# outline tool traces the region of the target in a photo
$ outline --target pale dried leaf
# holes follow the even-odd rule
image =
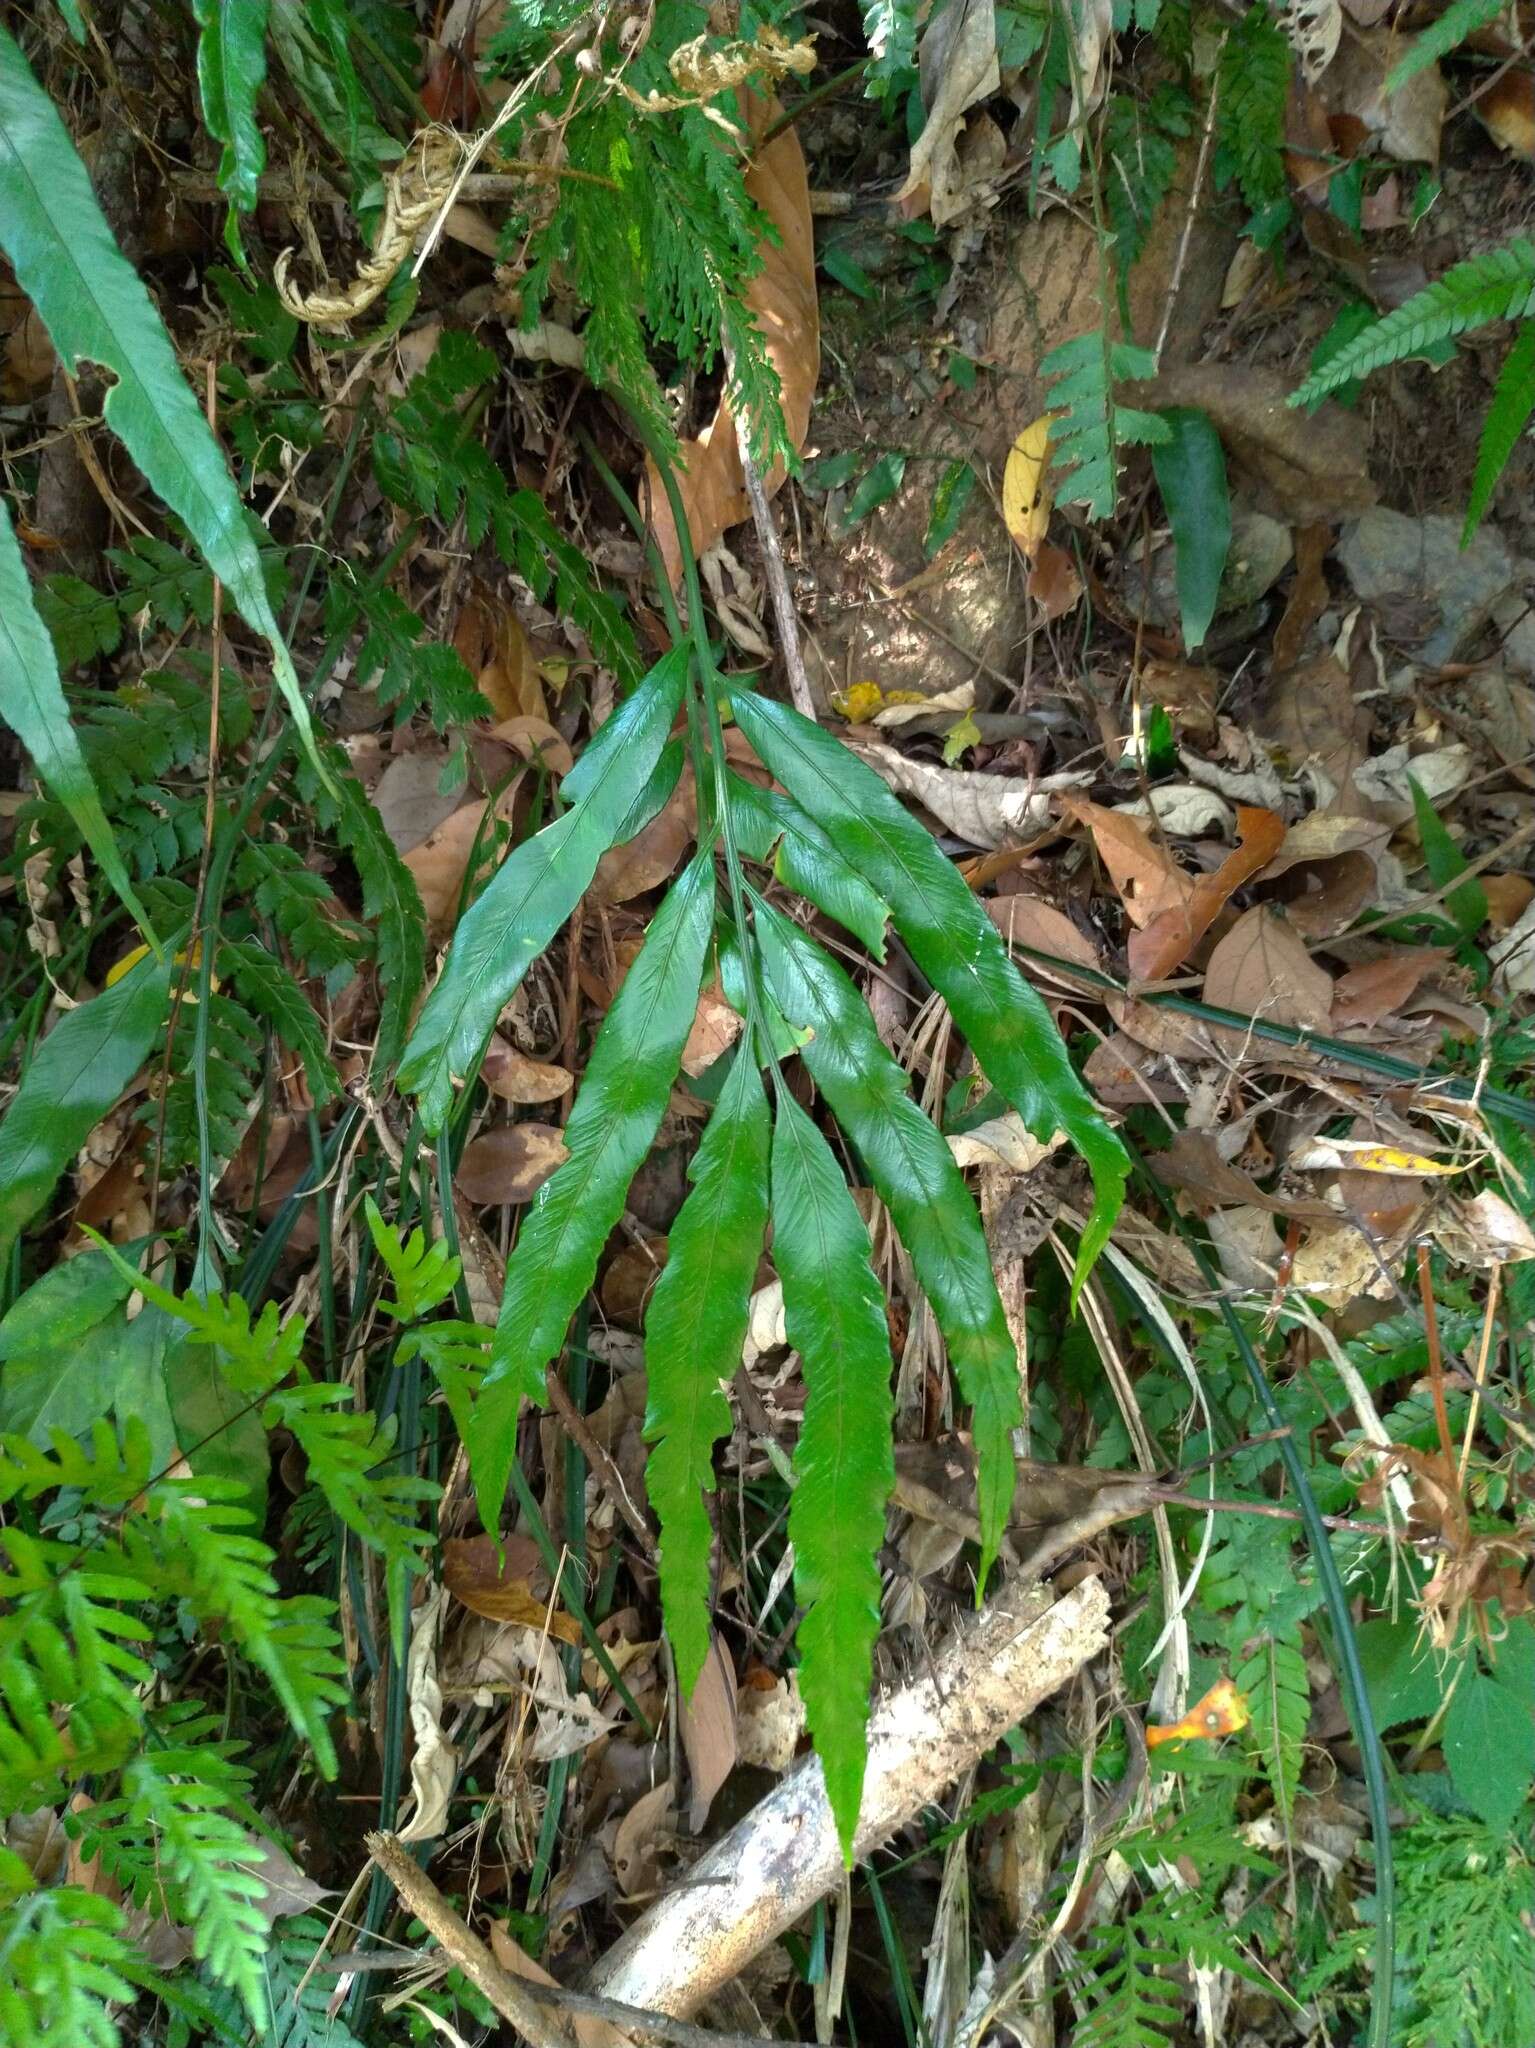
[[[408,1710],[415,1742],[409,1770],[416,1808],[397,1833],[402,1842],[434,1840],[443,1833],[447,1823],[449,1803],[457,1772],[457,1756],[442,1726],[443,1697],[437,1670],[437,1627],[446,1593],[439,1585],[413,1615],[406,1674]]]
[[[517,1051],[498,1033],[491,1038],[479,1075],[494,1095],[516,1105],[541,1104],[558,1100],[574,1086],[574,1076],[563,1066],[531,1058]]]
[[[719,985],[717,981],[701,991],[694,1017],[681,1057],[681,1068],[690,1078],[702,1075],[734,1044],[743,1027],[743,1020],[725,999]]]
[[[1178,868],[1165,848],[1153,841],[1139,823],[1122,812],[1076,798],[1066,798],[1061,809],[1090,829],[1098,852],[1132,923],[1142,929],[1164,912],[1183,908],[1192,892],[1193,880]]]
[[[1000,91],[994,0],[955,0],[931,16],[918,53],[922,98],[929,111],[922,130],[912,148],[909,172],[895,199],[905,202],[924,192],[934,225],[945,226],[966,211],[965,184],[956,146],[968,107]]]
[[[1016,1174],[1029,1174],[1064,1142],[1064,1133],[1056,1132],[1049,1141],[1043,1142],[1033,1137],[1016,1111],[1009,1111],[1002,1116],[988,1120],[966,1132],[951,1134],[946,1141],[958,1166],[1001,1166]]]
[[[860,739],[850,743],[895,791],[918,800],[940,823],[972,845],[987,850],[1037,836],[1048,828],[1052,814],[1052,797],[1060,791],[1080,787],[1093,779],[1089,771],[1026,779],[945,768],[905,756],[876,741]]]
[[[568,1155],[561,1132],[554,1126],[533,1122],[523,1122],[483,1132],[466,1147],[456,1175],[456,1187],[471,1201],[482,1204],[518,1204],[527,1203]]]
[[[689,1772],[690,1798],[688,1825],[694,1835],[702,1830],[714,1798],[735,1765],[738,1751],[735,1673],[723,1644],[717,1634],[711,1637],[710,1651],[691,1696],[684,1702],[680,1718],[682,1742]]]
[[[1326,1031],[1330,1022],[1333,982],[1328,972],[1312,960],[1299,933],[1281,914],[1264,904],[1246,911],[1214,947],[1206,970],[1203,997],[1209,1005],[1291,1026]],[[1244,1034],[1223,1028],[1220,1034],[1228,1047],[1239,1048],[1245,1044]]]
[[[806,1713],[799,1693],[797,1673],[771,1680],[763,1673],[764,1684],[749,1679],[738,1689],[737,1704],[738,1760],[741,1764],[780,1773],[790,1768],[806,1731]]]
[[[670,1780],[664,1781],[642,1796],[619,1821],[612,1852],[613,1867],[622,1898],[634,1899],[653,1894],[659,1886],[661,1857],[676,1841]]]

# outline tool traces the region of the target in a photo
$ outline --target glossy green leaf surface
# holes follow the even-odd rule
[[[443,972],[428,998],[402,1060],[398,1078],[400,1089],[419,1095],[421,1120],[430,1134],[440,1131],[451,1103],[453,1081],[473,1074],[497,1016],[589,886],[601,856],[615,841],[652,776],[680,702],[687,671],[686,649],[665,656],[589,745],[580,770],[565,781],[575,799],[561,817],[511,853],[460,922]]]
[[[11,36],[0,26],[0,243],[22,287],[45,324],[64,367],[77,376],[82,360],[101,364],[115,380],[103,399],[104,416],[158,496],[178,515],[241,615],[269,644],[274,677],[307,749],[319,764],[308,710],[267,593],[260,556],[223,453],[178,364],[170,336],[147,290],[118,247],[62,120]]]
[[[724,1389],[740,1366],[752,1289],[767,1216],[770,1122],[760,1074],[753,1058],[738,1050],[689,1172],[692,1188],[668,1234],[668,1259],[653,1290],[645,1320],[647,1480],[649,1498],[661,1524],[659,1575],[665,1619],[683,1689],[690,1694],[709,1654],[711,1525],[703,1497],[714,1490],[713,1449],[730,1428],[730,1410]]]
[[[744,734],[772,774],[825,831],[841,854],[889,902],[896,928],[922,971],[943,997],[987,1075],[1041,1141],[1063,1128],[1091,1169],[1097,1199],[1079,1250],[1078,1281],[1092,1265],[1121,1206],[1129,1166],[1123,1148],[1076,1074],[1042,998],[1014,967],[995,927],[952,864],[875,773],[831,736],[790,708],[738,689],[729,698]]]
[[[944,1138],[909,1093],[908,1078],[880,1039],[868,1008],[843,970],[804,932],[759,899],[755,911],[758,942],[769,986],[789,1022],[811,1031],[800,1056],[865,1164],[875,1189],[890,1211],[944,1335],[963,1396],[972,1408],[983,1538],[982,1578],[1000,1543],[1016,1486],[1011,1432],[1022,1423],[1018,1365],[978,1213]]]
[[[265,143],[255,118],[256,101],[265,77],[268,0],[193,0],[193,11],[200,28],[197,62],[200,99],[208,132],[223,145],[217,177],[220,188],[237,208],[247,213],[254,208],[266,156]]]
[[[0,1127],[0,1252],[46,1203],[58,1178],[131,1081],[164,1029],[168,1009],[171,962],[145,957],[116,984],[64,1014],[33,1053]]]
[[[66,808],[110,884],[146,936],[152,934],[148,919],[133,889],[113,830],[103,811],[96,787],[75,735],[60,678],[53,641],[38,612],[7,508],[0,500],[0,715],[22,741],[49,791]]]
[[[853,933],[877,959],[884,960],[889,907],[843,857],[826,834],[799,805],[776,790],[763,790],[731,771],[727,782],[738,842],[746,855],[765,864],[772,860],[777,878]]]
[[[864,1776],[873,1650],[880,1622],[879,1548],[883,1540],[886,1504],[894,1482],[892,1369],[884,1296],[870,1264],[868,1233],[835,1158],[813,1121],[782,1088],[777,1097],[771,1160],[773,1257],[783,1284],[788,1341],[800,1352],[807,1394],[788,1526],[795,1553],[795,1587],[805,1612],[798,1633],[800,1687],[845,1858],[850,1862]]]
[[[475,1405],[467,1447],[483,1521],[495,1531],[515,1447],[517,1417],[521,1400],[543,1401],[546,1369],[560,1351],[570,1318],[592,1284],[601,1250],[620,1216],[630,1182],[656,1137],[694,1015],[713,922],[715,886],[712,852],[696,857],[668,894],[600,1029],[564,1134],[569,1155],[541,1189],[524,1215],[511,1259],[488,1370]]]
[[[1192,651],[1202,644],[1214,616],[1231,542],[1231,515],[1224,453],[1220,438],[1208,415],[1195,407],[1170,408],[1159,414],[1170,428],[1170,439],[1152,445],[1152,464],[1174,538],[1180,619],[1185,650]]]

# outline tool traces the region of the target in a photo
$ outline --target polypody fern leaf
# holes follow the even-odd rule
[[[543,1400],[546,1368],[559,1352],[570,1317],[591,1285],[603,1245],[620,1216],[629,1184],[656,1136],[693,1020],[714,916],[715,887],[712,849],[697,856],[663,901],[637,958],[602,1024],[564,1134],[569,1155],[543,1187],[524,1219],[507,1273],[489,1371],[481,1388],[468,1448],[481,1514],[489,1530],[496,1531],[514,1447],[520,1400]]]
[[[1167,423],[1157,415],[1115,404],[1112,381],[1153,377],[1157,364],[1153,352],[1126,343],[1110,342],[1104,332],[1096,330],[1067,341],[1049,352],[1040,363],[1042,374],[1053,380],[1049,396],[1056,415],[1051,427],[1052,460],[1068,471],[1057,490],[1062,499],[1085,506],[1093,518],[1105,519],[1112,515],[1117,494],[1119,448],[1127,443],[1162,443],[1171,436]]]
[[[690,1693],[709,1653],[708,1605],[711,1528],[703,1497],[714,1490],[713,1447],[730,1428],[730,1408],[723,1389],[739,1367],[748,1319],[748,1306],[766,1221],[770,1122],[760,1075],[749,1046],[737,1054],[689,1171],[693,1187],[668,1235],[668,1258],[650,1300],[644,1326],[648,1389],[645,1436],[651,1446],[646,1487],[661,1525],[659,1573],[665,1619],[683,1689]]]
[[[1491,405],[1480,436],[1477,463],[1470,494],[1461,545],[1468,546],[1485,513],[1503,471],[1535,408],[1535,317],[1526,317],[1519,327],[1499,373]]]
[[[774,1259],[783,1285],[787,1336],[800,1354],[807,1395],[788,1524],[795,1555],[795,1586],[805,1612],[798,1635],[801,1689],[845,1859],[850,1866],[864,1777],[873,1649],[880,1622],[879,1546],[883,1540],[886,1504],[893,1484],[891,1357],[883,1293],[870,1265],[868,1233],[828,1144],[808,1115],[780,1087],[777,1098],[771,1159]]]

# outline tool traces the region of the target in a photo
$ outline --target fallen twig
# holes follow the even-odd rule
[[[1109,1604],[1100,1580],[1088,1578],[1055,1603],[1038,1583],[1013,1583],[940,1653],[930,1674],[878,1702],[869,1725],[869,1758],[854,1854],[865,1855],[930,1802],[1105,1645]],[[652,1906],[594,1968],[589,1988],[627,2004],[677,2014],[690,2012],[732,1978],[842,1879],[843,1864],[818,1760],[802,1762],[689,1873],[688,1880]]]

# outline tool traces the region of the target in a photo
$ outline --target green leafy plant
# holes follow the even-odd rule
[[[1118,404],[1112,387],[1116,381],[1150,378],[1156,371],[1154,352],[1129,343],[1111,340],[1105,329],[1084,334],[1052,348],[1040,364],[1042,374],[1051,380],[1050,398],[1057,415],[1051,426],[1052,457],[1066,473],[1058,491],[1064,501],[1082,504],[1094,518],[1111,516],[1118,492],[1119,450],[1132,443],[1153,444],[1169,442],[1173,429],[1162,416]]]
[[[1358,332],[1317,367],[1291,398],[1291,404],[1312,403],[1343,386],[1440,343],[1505,319],[1517,323],[1484,424],[1461,543],[1468,545],[1488,507],[1502,471],[1535,407],[1535,243],[1518,237],[1510,243],[1452,267],[1445,275]]]

